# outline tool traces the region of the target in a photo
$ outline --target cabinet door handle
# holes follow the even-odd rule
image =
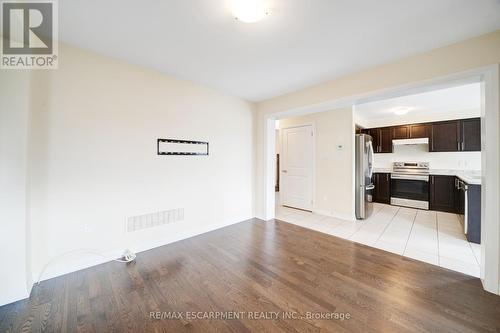
[[[464,143],[462,140],[461,146],[461,150],[464,151]]]
[[[460,143],[461,142],[457,141],[457,150],[460,151],[461,150],[460,147]]]
[[[389,181],[389,174],[386,174],[386,180]]]

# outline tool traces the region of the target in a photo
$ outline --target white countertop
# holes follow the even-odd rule
[[[457,170],[437,169],[431,169],[430,172],[431,175],[446,175],[455,176],[470,185],[481,185],[481,171],[479,170]]]
[[[481,170],[462,170],[440,169],[430,169],[430,175],[444,175],[455,176],[470,185],[481,185]],[[392,168],[374,168],[374,173],[392,173]]]

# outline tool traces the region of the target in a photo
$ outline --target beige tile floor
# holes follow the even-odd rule
[[[379,204],[375,204],[373,215],[366,220],[352,222],[281,206],[276,206],[276,218],[280,220],[298,225],[349,240],[422,261],[473,276],[480,277],[480,245],[466,241],[461,222],[456,214],[422,210]]]

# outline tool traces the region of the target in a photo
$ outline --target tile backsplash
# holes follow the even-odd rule
[[[400,161],[411,162],[409,161],[430,162],[430,169],[442,169],[465,170],[481,170],[481,152],[428,152],[428,145],[397,145],[393,147],[393,153],[382,154],[382,153],[374,155],[374,168],[391,168],[393,162]]]

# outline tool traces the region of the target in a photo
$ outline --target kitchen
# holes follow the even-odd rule
[[[393,162],[392,168],[376,167],[376,161],[373,176],[374,189],[372,196],[373,202],[423,209],[455,213],[459,214],[464,224],[464,231],[469,241],[480,244],[480,170],[444,169],[430,169],[430,162]],[[375,154],[380,153],[385,149],[382,142],[392,140],[394,146],[413,145],[423,145],[422,150],[430,143],[430,152],[447,152],[451,150],[443,150],[443,138],[449,141],[459,139],[460,150],[455,151],[480,151],[480,117],[471,119],[455,120],[445,122],[421,124],[415,125],[423,129],[415,134],[411,133],[413,125],[403,125],[386,129],[371,129],[362,130],[373,137],[375,144]],[[383,139],[384,135],[390,135],[391,139]],[[445,130],[454,127],[450,133]],[[387,152],[393,153],[392,147]],[[445,135],[436,135],[441,132]],[[375,162],[378,157],[374,157]]]
[[[339,109],[302,116],[280,119],[276,124],[276,215],[278,219],[383,250],[474,276],[480,276],[481,258],[481,91],[479,83],[474,83],[356,104],[353,108]],[[371,145],[363,144],[366,151],[364,163],[372,167],[360,168],[356,153],[360,137],[370,141]],[[361,187],[356,181],[360,169],[364,182]],[[347,194],[352,189],[352,201]]]
[[[417,214],[431,216],[425,223],[414,244],[417,259],[440,265],[442,261],[453,260],[452,266],[467,266],[464,262],[480,265],[481,221],[481,121],[480,114],[481,92],[479,84],[468,84],[454,87],[357,105],[355,113],[357,145],[361,139],[373,153],[367,162],[372,165],[369,179],[365,180],[366,193],[356,196],[357,219],[371,218],[371,203],[417,209]],[[411,234],[404,249],[405,254],[411,242]],[[470,274],[478,276],[478,268],[472,274],[470,270],[464,270]],[[450,242],[450,249],[444,249],[446,242]],[[469,246],[475,256],[470,256]],[[424,243],[430,246],[420,246]]]

